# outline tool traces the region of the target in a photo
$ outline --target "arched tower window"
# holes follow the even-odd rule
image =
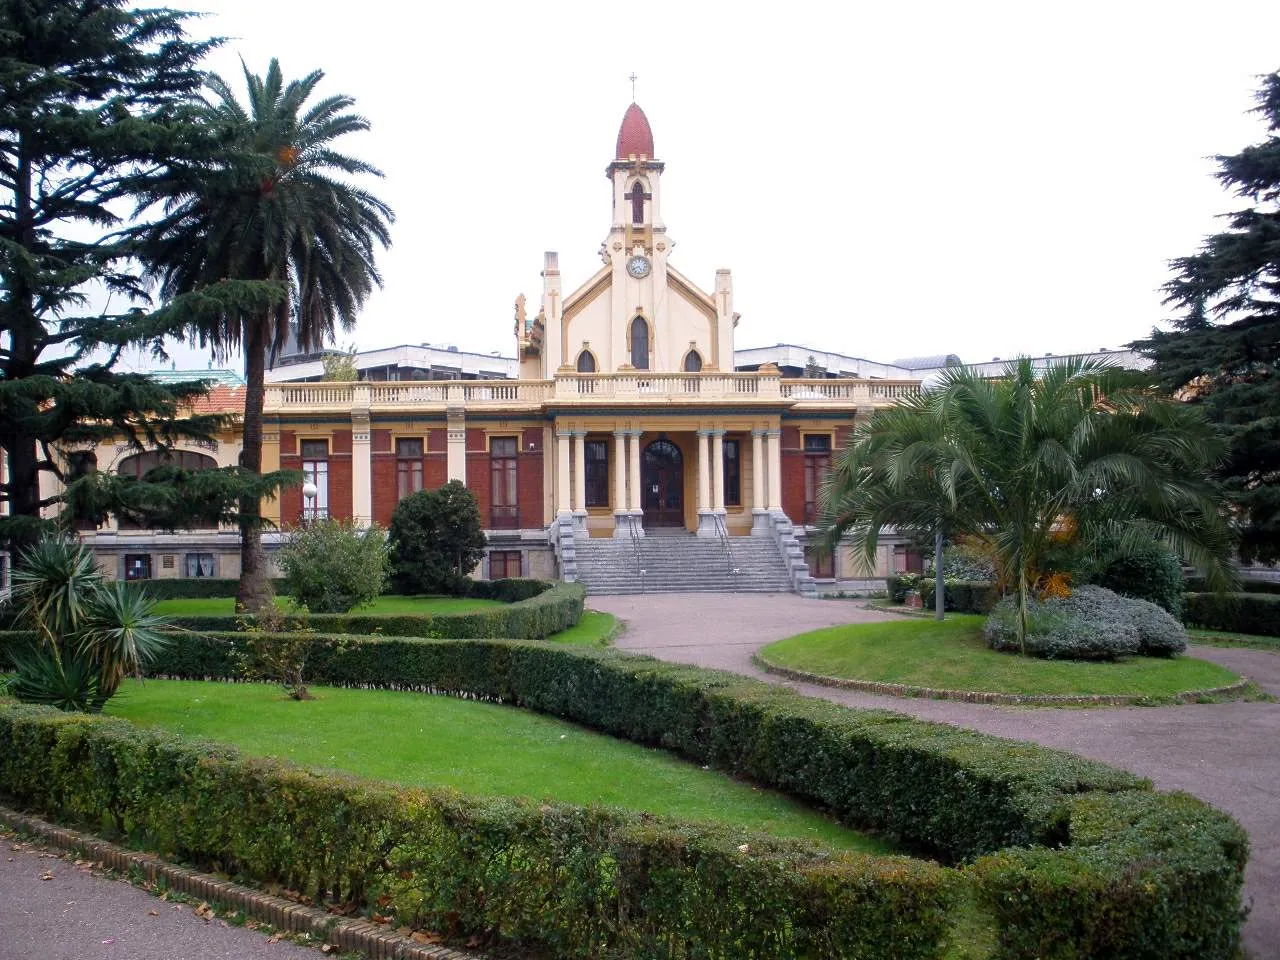
[[[627,196],[631,206],[633,225],[641,225],[645,222],[644,213],[644,201],[650,199],[652,194],[645,192],[643,182],[636,180]]]
[[[588,349],[583,349],[578,356],[576,364],[576,368],[579,373],[593,373],[597,372],[597,366],[596,361],[592,353]]]
[[[631,364],[635,369],[648,370],[650,366],[649,354],[650,352],[648,324],[644,317],[638,316],[633,319],[631,326]]]
[[[691,348],[686,355],[684,361],[683,366],[684,372],[700,372],[703,366],[703,362],[701,356],[697,350]]]

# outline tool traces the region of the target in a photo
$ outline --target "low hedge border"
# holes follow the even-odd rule
[[[76,823],[87,823],[167,856],[263,884],[278,884],[317,902],[394,916],[398,924],[441,932],[503,954],[533,958],[726,957],[789,958],[814,957],[941,958],[958,880],[952,870],[908,857],[843,855],[811,844],[742,835],[729,827],[702,827],[630,812],[400,787],[337,774],[316,773],[109,718],[62,714],[45,707],[0,706],[0,786],[18,803]]]
[[[394,957],[398,960],[485,960],[485,955],[438,946],[421,945],[378,924],[361,919],[340,917],[330,912],[170,863],[149,854],[136,852],[84,833],[57,826],[0,806],[0,823],[21,834],[37,838],[43,844],[99,864],[108,869],[141,877],[149,884],[163,884],[164,888],[232,910],[236,910],[288,933],[310,934],[317,944],[327,943],[341,950],[362,952],[370,957]]]
[[[854,711],[750,678],[600,649],[537,642],[316,636],[309,664],[312,683],[425,690],[526,707],[686,757],[824,806],[851,825],[874,829],[918,851],[964,865],[957,876],[974,885],[980,910],[993,920],[1000,958],[1180,957],[1225,960],[1236,955],[1248,837],[1230,817],[1187,795],[1155,793],[1149,781],[1077,756],[881,711]],[[456,846],[439,839],[479,833],[468,856],[555,866],[561,880],[549,887],[465,874],[474,883],[508,906],[504,937],[555,935],[562,956],[611,954],[590,944],[602,912],[665,931],[625,942],[633,954],[668,957],[748,955],[748,941],[757,956],[806,956],[767,924],[785,904],[804,903],[786,930],[802,931],[819,904],[840,931],[842,948],[816,948],[815,955],[938,955],[939,944],[900,940],[905,930],[936,930],[935,911],[949,909],[948,873],[908,875],[897,906],[840,906],[781,866],[768,875],[805,888],[794,897],[760,878],[754,856],[737,857],[722,839],[644,818],[625,819],[625,864],[640,859],[647,884],[620,915],[613,893],[568,906],[582,875],[601,876],[593,841],[618,824],[601,812],[507,802],[462,801],[454,794],[417,792],[434,819],[412,825],[431,846],[420,859],[450,865]],[[239,762],[262,775],[228,772],[208,791],[212,814],[193,819],[166,808],[168,831],[233,833],[264,817],[272,834],[247,850],[301,890],[292,871],[314,871],[340,891],[360,879],[367,833],[385,812],[389,787],[364,784],[352,795],[343,777],[321,777],[258,761]],[[91,786],[117,762],[95,754],[85,760],[93,778],[58,774],[58,742],[8,743],[0,734],[0,784],[24,783],[29,803],[64,807],[61,816],[97,816],[117,794]],[[237,637],[187,635],[179,637],[155,672],[192,678],[235,676],[228,647]],[[446,900],[472,930],[492,928],[494,916],[475,905],[473,885],[410,900],[428,921]],[[74,742],[81,725],[104,721],[43,714],[40,738],[54,727]],[[133,732],[147,739],[145,772],[178,747],[157,732]],[[183,770],[228,769],[214,757],[184,755]],[[528,896],[548,903],[546,924],[527,915]],[[823,861],[834,888],[849,887],[835,861]],[[98,792],[69,809],[67,797],[92,787]],[[920,915],[923,926],[904,924],[899,914]],[[457,870],[471,871],[475,860],[463,858]],[[366,808],[364,794],[382,799]]]
[[[1270,636],[1280,636],[1280,595],[1262,593],[1237,592],[1233,593],[1187,593],[1183,618],[1185,623],[1206,629]]]
[[[751,661],[762,670],[788,679],[830,687],[904,698],[929,699],[986,704],[1025,706],[1126,706],[1151,702],[1151,698],[1139,695],[1032,695],[969,691],[925,687],[896,683],[833,677],[780,666],[755,653]],[[1247,677],[1241,677],[1239,681],[1222,687],[1184,691],[1166,698],[1161,698],[1161,702],[1191,703],[1208,698],[1233,696],[1246,692],[1253,684]]]
[[[1242,579],[1239,584],[1240,592],[1260,594],[1280,594],[1280,580]],[[1186,581],[1186,588],[1188,592],[1200,593],[1211,592],[1211,588],[1203,577],[1189,577]]]
[[[466,613],[410,614],[308,614],[307,627],[321,633],[410,637],[472,639],[498,638],[541,639],[576,625],[582,617],[586,588],[580,583],[512,580],[478,581],[470,595],[479,598],[505,601],[508,606]],[[167,616],[173,627],[199,632],[224,632],[237,630],[242,617],[209,615],[205,616]]]

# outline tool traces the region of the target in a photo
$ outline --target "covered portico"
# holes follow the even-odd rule
[[[769,512],[782,511],[780,427],[777,412],[732,416],[706,416],[693,409],[686,414],[656,413],[642,418],[629,411],[585,417],[557,416],[555,423],[556,451],[554,513],[571,517],[576,535],[625,537],[683,530],[705,537],[767,534]]]

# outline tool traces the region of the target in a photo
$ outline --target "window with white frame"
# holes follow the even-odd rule
[[[328,460],[329,452],[327,440],[303,440],[299,446],[302,460],[302,471],[304,475],[303,521],[311,521],[325,519],[329,516],[329,500],[328,495],[329,465]],[[315,486],[315,496],[307,497],[307,483]]]
[[[187,553],[184,557],[184,576],[188,578],[213,578],[217,572],[214,553]]]

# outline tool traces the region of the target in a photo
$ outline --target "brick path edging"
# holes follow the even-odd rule
[[[382,926],[363,919],[340,917],[318,908],[301,904],[167,862],[154,855],[132,851],[84,833],[55,825],[0,805],[0,822],[17,831],[33,835],[57,849],[81,854],[122,873],[137,869],[151,884],[162,879],[169,888],[189,896],[242,911],[251,917],[271,924],[280,930],[297,934],[308,933],[320,943],[328,943],[342,950],[361,952],[374,960],[487,960],[483,955],[436,945],[419,944]]]
[[[904,698],[916,698],[1002,705],[1077,706],[1095,705],[1124,706],[1139,704],[1149,698],[1141,695],[1031,695],[953,690],[883,682],[831,677],[788,668],[772,663],[756,652],[752,657],[752,663],[766,672],[792,680],[831,687]],[[1243,675],[1237,682],[1221,687],[1179,692],[1169,698],[1178,703],[1194,702],[1204,697],[1227,696],[1243,692],[1252,682]]]

